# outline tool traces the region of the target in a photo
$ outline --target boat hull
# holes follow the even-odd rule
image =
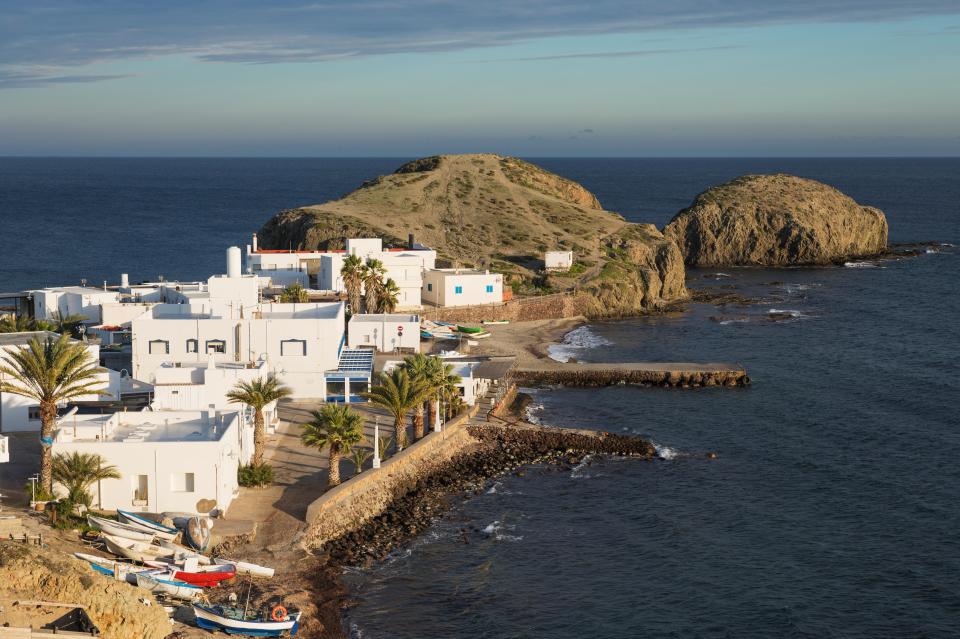
[[[231,565],[235,566],[237,574],[245,574],[258,577],[272,578],[276,571],[272,568],[251,563],[220,558],[214,558],[214,563],[220,565]]]
[[[167,541],[173,541],[180,532],[178,529],[168,527],[150,520],[135,513],[122,510],[117,510],[120,521],[124,523],[144,531],[153,533],[159,539]]]
[[[139,587],[157,594],[163,594],[171,597],[188,601],[194,601],[202,595],[202,588],[144,573],[138,573],[136,576],[136,582]]]
[[[292,636],[296,635],[299,625],[300,612],[293,614],[289,620],[281,622],[242,621],[217,614],[214,610],[195,605],[193,607],[198,627],[209,630],[217,630],[234,635],[256,637],[271,637]]]
[[[87,520],[90,526],[117,537],[124,538],[149,543],[154,540],[155,536],[153,532],[147,532],[137,527],[104,518],[88,515]]]
[[[156,560],[168,553],[168,551],[158,546],[152,546],[145,543],[132,540],[114,537],[111,535],[104,533],[102,537],[109,551],[114,554],[120,556],[136,561],[143,562]]]

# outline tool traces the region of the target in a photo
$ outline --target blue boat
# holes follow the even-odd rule
[[[245,611],[244,609],[218,605],[206,606],[194,603],[193,608],[198,627],[209,630],[217,630],[234,635],[256,637],[270,637],[293,636],[297,633],[301,611],[294,609],[287,610],[282,606],[276,606],[268,613],[257,611]]]
[[[176,528],[168,527],[135,513],[119,509],[117,511],[120,521],[128,524],[147,532],[149,532],[166,541],[171,541],[181,532]]]

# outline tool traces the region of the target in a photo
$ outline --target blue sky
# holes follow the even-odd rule
[[[415,156],[437,153],[487,151],[528,156],[825,156],[960,155],[960,1],[810,0],[803,3],[753,0],[529,0],[381,0],[273,2],[0,1],[0,155]]]

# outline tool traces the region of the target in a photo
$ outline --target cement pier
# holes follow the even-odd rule
[[[514,368],[510,374],[512,381],[522,385],[555,384],[567,386],[582,386],[591,387],[617,385],[637,385],[682,388],[711,387],[717,386],[734,388],[748,386],[751,380],[742,366],[722,363],[564,363],[542,360],[535,363],[525,363]]]

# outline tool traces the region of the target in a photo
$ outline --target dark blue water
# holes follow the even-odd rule
[[[383,566],[348,576],[360,602],[347,616],[355,637],[392,638],[459,637],[952,637],[960,627],[960,417],[958,254],[946,251],[866,268],[768,270],[728,269],[725,277],[693,272],[697,286],[735,285],[759,301],[747,307],[695,306],[688,314],[593,325],[588,336],[610,344],[575,353],[582,360],[733,360],[746,365],[755,383],[747,390],[709,389],[687,391],[629,388],[537,391],[537,417],[550,424],[599,428],[648,436],[670,458],[660,461],[600,460],[576,469],[537,468],[492,484]],[[239,242],[279,208],[321,201],[402,163],[393,160],[0,160],[0,290],[130,274],[134,277],[200,278],[222,269],[222,248]],[[893,242],[936,240],[960,245],[960,161],[954,160],[541,160],[537,162],[587,185],[605,205],[633,219],[663,223],[704,188],[743,173],[785,171],[826,181],[887,212]],[[719,453],[716,462],[703,459],[706,450]]]

